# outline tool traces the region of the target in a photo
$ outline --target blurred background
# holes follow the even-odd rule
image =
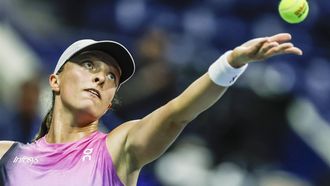
[[[330,1],[322,0],[309,0],[310,12],[305,22],[292,25],[285,22],[279,17],[277,9],[279,0],[203,0],[178,0],[174,1],[158,0],[55,0],[0,0],[0,139],[28,142],[33,138],[50,103],[50,90],[48,86],[48,75],[52,72],[59,57],[66,47],[76,40],[84,38],[116,40],[124,44],[132,53],[136,60],[137,70],[135,75],[118,93],[119,104],[102,119],[101,131],[109,131],[124,121],[140,118],[162,105],[180,93],[197,78],[207,71],[208,66],[223,53],[254,37],[267,36],[281,32],[290,32],[293,37],[293,43],[304,51],[303,57],[290,55],[274,57],[266,63],[253,63],[235,85],[228,90],[221,100],[191,123],[162,157],[144,168],[139,179],[138,186],[330,186],[330,180],[330,95],[330,24],[326,21],[330,15]]]

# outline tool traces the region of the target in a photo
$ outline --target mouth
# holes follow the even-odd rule
[[[87,91],[94,95],[100,99],[101,99],[101,95],[99,91],[95,89],[91,88],[89,89],[85,89],[85,91]]]

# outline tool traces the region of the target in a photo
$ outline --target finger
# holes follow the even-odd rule
[[[286,42],[291,40],[292,37],[291,36],[289,33],[282,33],[274,35],[270,37],[269,36],[269,40],[272,42],[275,42],[273,41],[280,43]]]
[[[282,44],[277,47],[275,47],[269,50],[265,55],[268,56],[278,55],[286,53],[287,54],[289,53],[298,55],[302,55],[302,51],[299,48],[295,47],[294,46],[292,43],[286,43]]]
[[[281,44],[276,47],[274,47],[268,50],[265,54],[266,56],[270,56],[279,54],[284,52],[286,49],[294,47],[293,46],[293,44],[291,43],[284,43],[282,44]]]
[[[254,54],[258,53],[261,49],[264,44],[269,41],[268,38],[258,38],[252,46],[251,44],[251,49],[249,50],[253,51],[250,53]]]
[[[248,47],[252,46],[261,42],[262,43],[263,43],[268,40],[268,37],[261,37],[263,38],[259,38],[253,39],[248,41],[243,44],[242,45],[242,46],[247,47]]]
[[[289,54],[302,55],[303,53],[303,52],[300,48],[294,47],[290,48],[289,48],[284,51],[285,53]]]
[[[276,42],[265,42],[261,48],[260,51],[260,53],[265,53],[271,49],[272,48],[277,47],[280,45]]]

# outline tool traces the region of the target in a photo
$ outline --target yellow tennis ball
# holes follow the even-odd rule
[[[307,16],[309,11],[309,6],[307,1],[305,0],[281,0],[279,4],[278,10],[280,15],[282,18],[284,20],[289,23],[293,24],[302,22]]]

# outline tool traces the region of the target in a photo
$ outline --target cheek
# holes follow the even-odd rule
[[[61,94],[66,97],[73,99],[77,98],[78,93],[82,91],[84,89],[83,84],[83,82],[87,82],[87,78],[86,74],[84,77],[81,73],[77,72],[71,72],[70,74],[66,74],[63,79],[65,79],[65,81],[62,81],[60,86],[61,88]]]
[[[104,96],[105,94],[104,98],[105,98],[104,100],[106,105],[110,105],[111,104],[116,92],[116,89],[114,88],[110,88],[112,89],[106,90]]]

